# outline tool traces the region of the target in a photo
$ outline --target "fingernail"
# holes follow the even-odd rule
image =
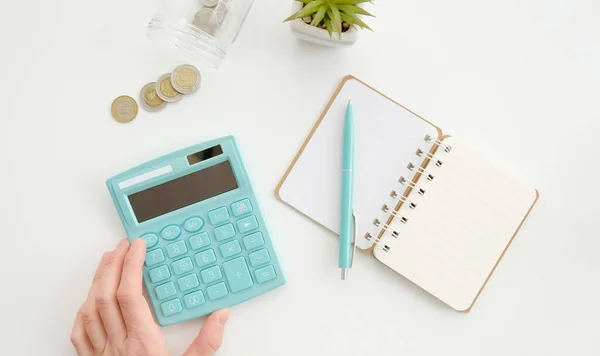
[[[219,318],[219,322],[220,326],[225,326],[229,318],[229,314],[230,314],[228,310],[225,311],[220,314]]]
[[[128,244],[128,240],[127,238],[123,238],[119,243],[118,246],[121,247],[126,246],[124,245]]]

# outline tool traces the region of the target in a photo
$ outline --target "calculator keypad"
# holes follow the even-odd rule
[[[202,214],[195,214],[185,219],[179,224],[169,224],[158,231],[148,232],[142,235],[148,250],[145,263],[148,268],[148,276],[152,286],[153,297],[158,300],[162,316],[167,317],[180,313],[182,318],[186,315],[184,310],[205,310],[211,304],[239,293],[243,296],[253,288],[278,277],[269,250],[265,245],[265,239],[257,216],[252,213],[254,209],[250,199],[242,199],[226,206],[222,206]]]

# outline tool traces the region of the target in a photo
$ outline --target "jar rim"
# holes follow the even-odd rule
[[[202,65],[207,65],[214,68],[218,68],[221,64],[226,54],[224,50],[219,46],[219,42],[212,36],[188,24],[174,24],[153,17],[148,26],[147,36],[156,44],[176,53],[181,57],[186,59],[195,64]]]

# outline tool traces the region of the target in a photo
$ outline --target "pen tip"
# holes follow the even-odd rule
[[[351,104],[351,97],[348,101],[348,104]]]

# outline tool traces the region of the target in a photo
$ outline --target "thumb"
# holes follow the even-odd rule
[[[230,312],[226,308],[215,312],[210,316],[196,338],[184,354],[184,356],[213,356],[217,351],[221,345],[223,338],[224,327],[229,317]]]

